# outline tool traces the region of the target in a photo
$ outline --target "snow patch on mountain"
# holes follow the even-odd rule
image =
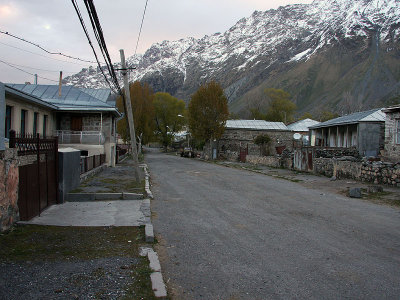
[[[343,39],[365,38],[373,32],[378,32],[379,43],[388,43],[393,40],[398,41],[400,34],[400,1],[396,0],[316,0],[310,4],[301,4],[289,5],[265,11],[256,11],[250,16],[242,19],[224,33],[218,33],[198,39],[191,37],[174,41],[165,41],[154,44],[142,55],[135,55],[127,59],[128,66],[136,68],[130,72],[130,81],[159,76],[165,77],[172,72],[172,77],[182,76],[183,80],[178,88],[184,87],[198,80],[197,85],[212,78],[218,78],[226,76],[238,76],[262,62],[266,69],[276,63],[288,62],[293,63],[308,59],[326,47]],[[100,71],[93,68],[87,68],[78,73],[65,79],[65,83],[85,87],[104,87],[106,84]]]

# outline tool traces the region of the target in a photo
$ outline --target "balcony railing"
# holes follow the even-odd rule
[[[61,130],[57,130],[55,133],[58,137],[59,144],[78,144],[99,145],[103,145],[105,141],[105,136],[101,133],[103,132],[95,131],[81,131]]]

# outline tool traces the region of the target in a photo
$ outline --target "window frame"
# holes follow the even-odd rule
[[[35,137],[38,132],[38,128],[39,114],[38,112],[34,112],[33,121],[33,134]]]
[[[23,109],[21,109],[21,114],[20,129],[20,133],[21,135],[25,135],[26,133],[26,128],[27,114],[27,110]]]
[[[9,139],[10,137],[10,132],[12,124],[12,113],[13,107],[8,105],[6,105],[5,123],[5,138]]]
[[[42,134],[45,139],[47,133],[47,129],[48,115],[43,115],[43,123]]]

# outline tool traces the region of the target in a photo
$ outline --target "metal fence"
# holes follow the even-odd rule
[[[104,144],[105,140],[105,138],[101,131],[78,131],[62,130],[58,130],[55,132],[58,137],[58,140],[60,144],[81,144],[100,145]]]
[[[82,174],[87,172],[100,166],[105,163],[105,154],[99,154],[101,155],[97,155],[86,157],[81,157],[80,164],[80,173]]]

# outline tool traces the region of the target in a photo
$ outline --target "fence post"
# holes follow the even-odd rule
[[[10,130],[9,148],[15,148],[16,144],[16,132],[14,130]]]
[[[56,196],[56,203],[59,204],[59,169],[58,152],[58,137],[55,137],[54,142],[54,151],[55,159],[54,157],[55,163],[55,170]]]
[[[41,212],[41,208],[40,189],[40,135],[38,132],[36,137],[37,139],[36,145],[37,149],[37,176],[38,194],[38,199],[39,217]]]

